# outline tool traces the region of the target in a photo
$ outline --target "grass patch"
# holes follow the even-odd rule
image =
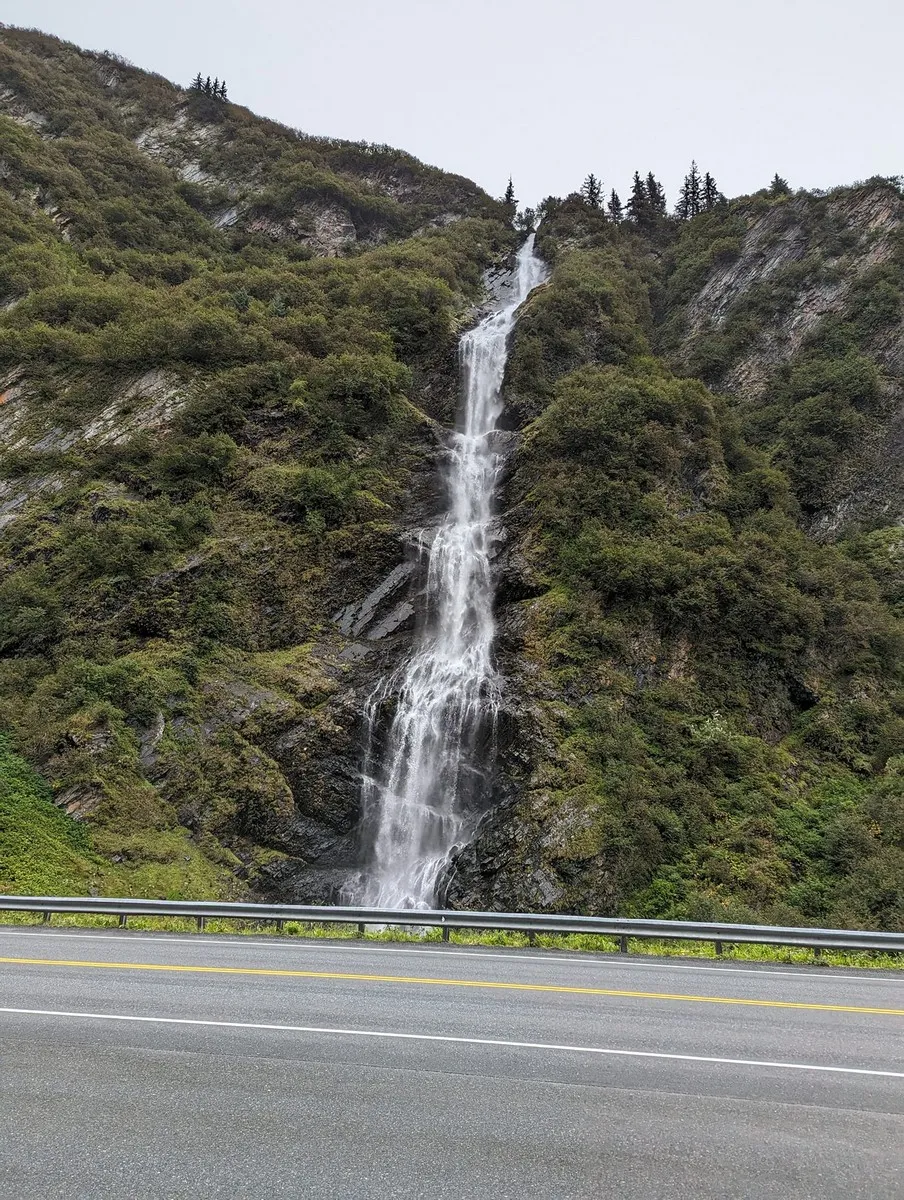
[[[629,955],[811,966],[904,970],[904,955],[867,951],[823,950],[792,946],[768,946],[722,941],[722,955],[717,955],[712,941],[628,938]],[[377,928],[365,926],[363,935],[356,924],[302,922],[287,920],[279,930],[275,922],[231,919],[207,919],[203,934],[320,940],[420,944],[442,943],[441,929],[409,931],[393,927]],[[448,945],[455,946],[547,950],[588,954],[611,955],[619,951],[619,938],[599,935],[579,934],[567,935],[537,934],[532,941],[527,933],[496,930],[449,929]],[[129,916],[128,930],[167,933],[198,933],[196,918]],[[53,914],[51,921],[55,928],[105,929],[119,927],[119,918],[111,914]],[[0,911],[1,926],[39,926],[44,924],[42,914]]]

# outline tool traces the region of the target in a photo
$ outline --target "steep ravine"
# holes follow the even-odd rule
[[[402,686],[413,654],[426,654],[437,635],[424,621],[452,622],[455,599],[437,593],[446,583],[430,565],[437,534],[448,535],[450,433],[438,424],[433,431],[434,443],[419,472],[397,534],[399,558],[366,595],[345,605],[332,618],[343,641],[344,687],[326,705],[332,742],[294,727],[281,735],[269,750],[294,788],[296,816],[276,835],[288,854],[263,870],[262,886],[298,901],[321,902],[372,894],[371,902],[400,906],[442,899],[440,862],[447,852],[438,842],[430,852],[441,854],[433,871],[419,860],[429,840],[426,832],[415,830],[392,849],[387,865],[403,880],[429,872],[429,895],[376,895],[387,886],[376,873],[374,841],[381,816],[382,792],[375,792],[377,773],[391,775],[396,698],[393,689]],[[502,690],[493,700],[492,729],[493,754],[483,766],[477,810],[496,807],[512,787],[509,769],[499,770],[497,752],[507,758],[518,739],[515,714],[520,703],[507,678],[508,656],[488,641],[485,654],[507,658],[497,677]],[[456,823],[450,840],[465,839],[473,802],[460,796],[461,812],[455,812],[456,776],[475,777],[479,750],[461,731],[461,745],[451,743],[442,750],[449,764],[442,778],[436,778],[434,804],[448,803],[449,812],[435,833],[440,837]],[[497,267],[485,277],[486,302],[471,317],[492,320],[512,309],[519,270]],[[478,540],[488,547],[492,591],[500,584],[504,594],[516,577],[503,528],[493,520]],[[463,709],[471,710],[487,683],[477,674],[472,681],[462,666]],[[487,435],[491,458],[502,460],[511,453],[514,435],[498,432]],[[454,715],[452,684],[435,701]],[[426,786],[424,769],[409,785],[418,797]],[[488,460],[485,483],[488,488],[500,465]],[[447,383],[456,392],[462,387],[458,365]],[[410,752],[406,745],[394,751],[404,764]],[[457,580],[457,552],[448,585]],[[417,713],[426,699],[417,699],[411,712]],[[480,505],[494,506],[490,493]],[[397,818],[384,816],[394,830]],[[431,760],[440,752],[433,746]]]

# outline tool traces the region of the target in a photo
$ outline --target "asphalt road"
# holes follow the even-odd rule
[[[542,953],[97,932],[0,929],[0,1199],[5,1200],[146,1200],[216,1197],[459,1200],[558,1198],[833,1198],[879,1200],[904,1197],[904,974],[716,965]]]

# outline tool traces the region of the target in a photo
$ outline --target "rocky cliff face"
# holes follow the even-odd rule
[[[856,328],[852,341],[879,369],[878,391],[861,436],[834,467],[831,483],[812,518],[812,528],[819,537],[837,537],[848,525],[879,520],[895,523],[904,511],[900,457],[904,403],[904,325],[896,295],[902,260],[904,200],[894,186],[880,182],[824,196],[801,195],[769,207],[740,207],[737,215],[746,225],[737,256],[717,266],[684,308],[684,344],[677,357],[688,367],[705,366],[706,346],[740,325],[744,331],[723,361],[712,364],[706,375],[712,385],[736,398],[750,410],[764,404],[793,363],[802,358],[826,331],[843,324]]]

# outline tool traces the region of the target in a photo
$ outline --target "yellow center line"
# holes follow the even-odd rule
[[[749,998],[667,993],[548,984],[369,974],[266,968],[190,965],[0,957],[0,962],[4,964],[191,973],[249,976],[263,976],[398,984],[558,993],[666,1001],[701,1003],[898,1016],[904,1016],[904,1009],[844,1005]]]

